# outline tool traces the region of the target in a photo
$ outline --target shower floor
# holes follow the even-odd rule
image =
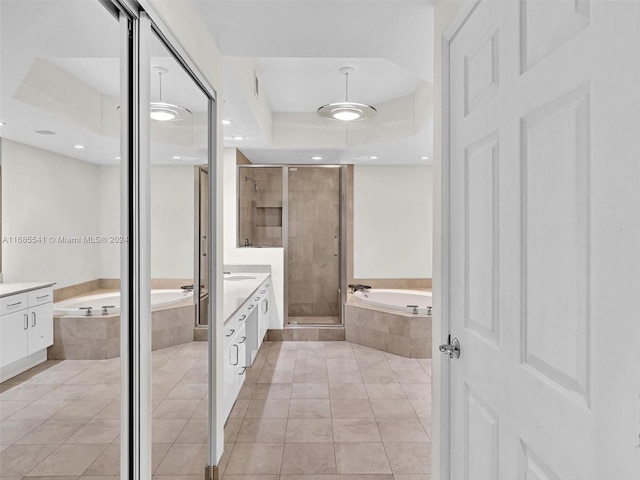
[[[341,320],[336,316],[303,316],[301,317],[289,317],[288,322],[289,325],[339,325]]]

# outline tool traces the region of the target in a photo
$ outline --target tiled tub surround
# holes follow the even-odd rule
[[[63,316],[54,318],[54,344],[48,350],[48,359],[53,360],[90,360],[109,359],[120,356],[120,314],[102,316],[98,310],[91,316]],[[189,302],[157,308],[152,311],[152,351],[189,342],[194,341],[195,304]]]
[[[252,367],[247,370],[247,379],[224,430],[225,446],[220,465],[221,480],[430,480],[431,428],[431,361],[404,358],[345,342],[265,342]],[[3,480],[55,476],[62,480],[116,480],[119,474],[120,384],[120,360],[50,361],[0,386],[0,476]],[[152,355],[152,469],[155,480],[200,480],[207,461],[207,345],[201,341],[154,351]]]
[[[347,341],[379,350],[410,358],[432,358],[432,316],[418,315],[380,307],[370,307],[355,301],[350,294],[345,309],[345,337]]]
[[[69,315],[54,318],[54,344],[48,350],[48,358],[52,360],[72,359],[84,360],[108,359],[120,356],[120,314],[102,316],[99,310],[94,310],[92,317]],[[184,303],[154,308],[152,312],[152,351],[193,341],[195,333],[195,306],[190,299]],[[255,273],[247,270],[260,270],[261,267],[246,267],[230,270],[246,276],[254,276],[256,280],[224,281],[224,318],[229,318],[254,292],[259,285],[269,276],[268,272]],[[152,288],[177,288],[178,283],[186,284],[186,280],[152,280]],[[112,292],[118,286],[114,283],[100,283],[108,286],[112,289],[86,292],[86,296]]]

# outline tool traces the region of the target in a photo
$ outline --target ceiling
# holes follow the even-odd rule
[[[118,165],[120,152],[119,100],[120,94],[120,26],[97,0],[1,0],[0,41],[2,48],[0,84],[0,121],[6,122],[0,131],[2,137],[70,157],[97,164]],[[155,164],[202,164],[207,162],[206,120],[207,98],[155,36],[151,43],[152,64],[169,69],[162,82],[163,99],[188,108],[194,114],[186,120],[168,125],[152,121],[151,138],[151,161]],[[152,76],[150,94],[152,102],[159,100],[159,80]],[[40,135],[36,130],[48,130],[55,135]],[[84,145],[84,149],[74,149],[75,144]]]
[[[313,163],[312,156],[323,156],[323,163],[423,164],[431,162],[433,143],[432,101],[423,94],[433,82],[433,3],[429,1],[319,0],[259,1],[229,0],[195,0],[194,4],[225,58],[224,116],[234,122],[225,131],[225,146],[239,147],[254,163]],[[396,135],[379,135],[385,139],[361,143],[344,140],[355,126],[329,120],[319,122],[314,118],[316,109],[324,104],[345,100],[345,81],[337,69],[346,65],[356,68],[349,78],[350,100],[378,106],[386,102],[389,106],[394,100],[421,95],[415,102],[403,102],[403,109],[392,107],[397,121],[388,112],[383,122],[379,117],[358,123],[357,129],[371,128],[373,132],[394,130]],[[260,113],[250,106],[256,100],[247,92],[242,92],[242,73],[233,64],[240,58],[252,61],[259,81],[262,100],[270,115],[271,122],[260,122]],[[286,134],[290,124],[295,124],[305,146]],[[408,128],[388,127],[402,120]],[[240,141],[231,140],[235,134],[248,137]]]
[[[433,79],[433,4],[429,1],[318,0],[252,1],[181,0],[192,2],[224,55],[223,116],[233,122],[224,128],[224,146],[240,148],[254,163],[313,163],[312,156],[323,156],[322,163],[425,164],[424,156],[432,158],[432,115],[431,86]],[[1,136],[97,164],[116,164],[119,150],[118,125],[108,125],[118,109],[119,74],[118,24],[97,1],[2,0],[2,72],[0,90],[0,121],[6,121]],[[160,125],[152,121],[153,162],[174,164],[184,162],[203,163],[207,153],[204,126],[205,97],[157,40],[152,47],[154,65],[166,66],[170,71],[163,79],[163,100],[187,107],[194,113],[190,124]],[[349,99],[377,106],[379,114],[371,120],[349,124],[319,118],[314,112],[320,105],[345,100],[345,83],[338,69],[346,64],[355,68],[349,79]],[[91,101],[79,102],[74,112],[59,110],[65,88],[70,96],[68,84],[76,84]],[[151,101],[159,99],[158,79],[152,76]],[[52,91],[34,96],[32,90],[41,84]],[[259,80],[259,96],[253,95],[253,72]],[[41,136],[34,130],[53,130],[56,136]],[[49,77],[53,72],[58,77],[59,91]],[[83,150],[74,150],[75,142],[88,146]],[[95,127],[84,125],[89,116]],[[232,140],[235,135],[244,136],[244,140]],[[89,113],[93,101],[99,104]],[[71,30],[75,35],[60,35]]]

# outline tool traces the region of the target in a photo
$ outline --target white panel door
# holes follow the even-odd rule
[[[451,360],[451,480],[595,480],[640,478],[639,418],[640,352],[640,325],[638,303],[640,288],[640,58],[640,2],[569,0],[480,1],[450,42],[449,272],[450,333],[461,341],[462,356]]]

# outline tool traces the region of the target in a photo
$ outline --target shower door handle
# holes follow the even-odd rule
[[[338,236],[334,236],[335,247],[335,251],[334,255],[335,257],[339,256],[339,238]]]
[[[203,235],[201,239],[201,246],[202,256],[205,257],[207,256],[207,237]]]

